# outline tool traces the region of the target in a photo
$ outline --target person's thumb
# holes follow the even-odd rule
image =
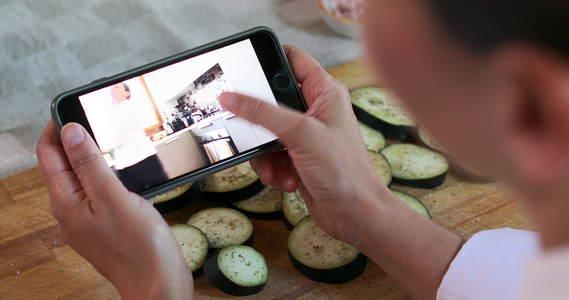
[[[127,191],[108,166],[100,150],[84,128],[80,125],[76,123],[69,123],[62,128],[61,135],[62,143],[70,164],[86,193],[93,195],[98,194],[105,197],[105,191],[119,191],[123,189]]]
[[[218,99],[223,108],[248,121],[262,126],[274,133],[286,142],[287,137],[287,133],[291,133],[303,120],[305,117],[301,114],[290,109],[282,107],[278,107],[267,102],[251,97],[236,93],[225,92],[221,94]]]

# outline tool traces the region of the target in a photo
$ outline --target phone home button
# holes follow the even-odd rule
[[[273,81],[274,85],[278,88],[281,89],[285,89],[289,87],[290,83],[290,81],[288,77],[282,74],[278,74],[274,77]]]

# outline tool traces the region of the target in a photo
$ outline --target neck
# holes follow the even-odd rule
[[[563,246],[569,245],[569,201],[568,197],[564,196],[560,193],[551,193],[553,194],[544,195],[540,197],[535,197],[526,203],[529,209],[530,218],[540,235],[543,248],[547,250]]]

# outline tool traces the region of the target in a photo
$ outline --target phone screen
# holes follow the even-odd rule
[[[266,129],[241,119],[222,109],[216,98],[223,92],[230,91],[245,94],[278,105],[250,40],[247,39],[167,66],[79,96],[80,102],[98,145],[108,165],[130,191],[138,192],[193,171],[212,165],[259,146],[277,140],[276,136]]]

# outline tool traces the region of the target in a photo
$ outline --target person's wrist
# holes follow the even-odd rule
[[[366,238],[363,234],[369,232],[371,226],[384,222],[382,215],[382,211],[384,211],[388,205],[388,201],[389,197],[385,197],[389,192],[389,188],[384,184],[378,176],[371,176],[367,183],[361,185],[354,197],[354,205],[351,205],[342,218],[338,218],[338,235],[339,239],[346,242],[359,249]]]
[[[133,276],[129,278],[124,278],[115,286],[120,294],[122,299],[192,299],[193,295],[193,280],[191,272],[185,262],[175,261],[167,262],[140,270]]]
[[[121,299],[191,299],[193,295],[193,279],[192,274],[174,237],[170,232],[168,226],[156,226],[148,238],[153,239],[149,247],[140,246],[140,253],[134,253],[129,256],[125,253],[126,257],[122,260],[125,264],[120,266],[113,266],[109,279],[115,286],[121,295]]]

